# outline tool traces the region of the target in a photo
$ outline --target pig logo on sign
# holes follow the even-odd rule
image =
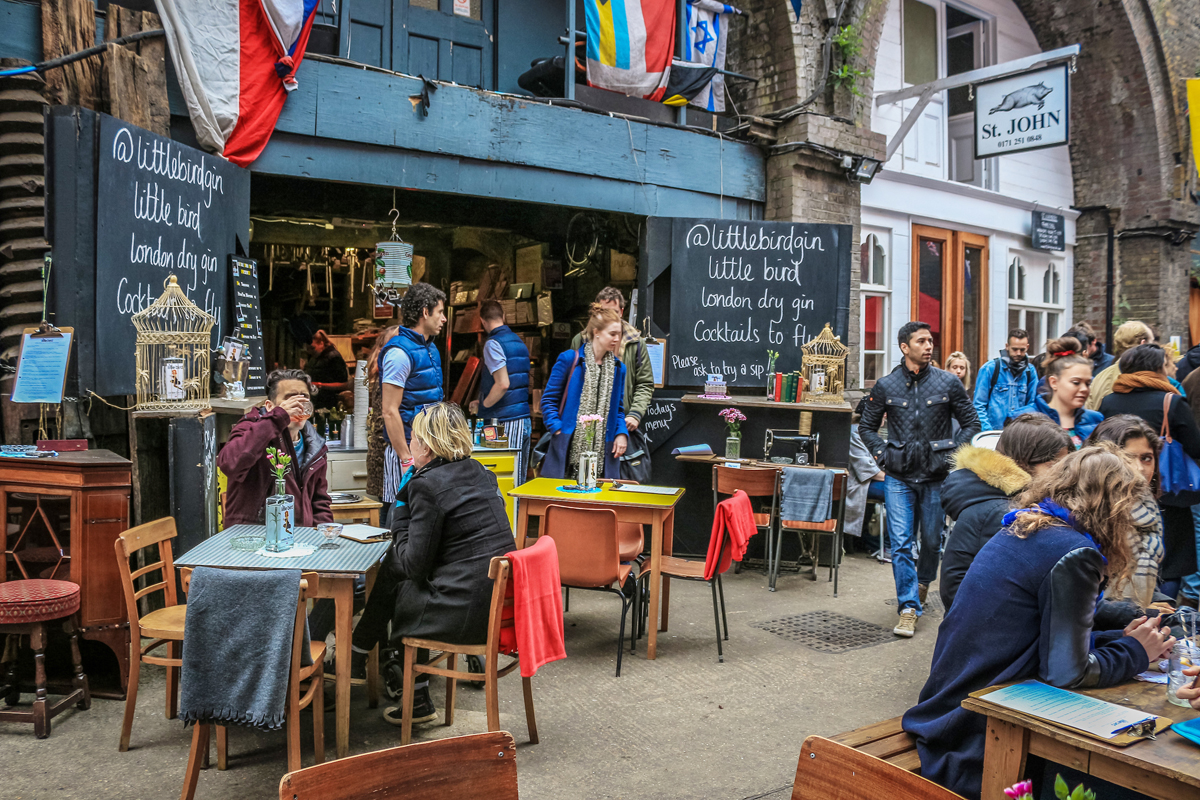
[[[1007,111],[1017,109],[1036,104],[1039,110],[1043,108],[1045,97],[1054,90],[1050,87],[1046,87],[1044,83],[1022,88],[1007,95],[1001,100],[1000,104],[990,110],[989,115],[993,114],[999,111]]]

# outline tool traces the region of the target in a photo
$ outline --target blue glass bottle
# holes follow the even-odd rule
[[[267,498],[265,511],[266,529],[264,549],[271,552],[282,552],[291,549],[294,544],[294,521],[295,515],[294,498],[286,492],[285,479],[277,478],[275,485],[275,494]]]

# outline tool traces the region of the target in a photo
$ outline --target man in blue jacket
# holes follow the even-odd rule
[[[1028,358],[1029,338],[1026,330],[1015,328],[1009,331],[1006,348],[1000,353],[999,357],[988,362],[981,367],[976,378],[973,404],[983,430],[1002,430],[1005,422],[1016,410],[1033,402],[1038,380],[1037,371],[1030,366]]]
[[[409,288],[400,305],[402,327],[394,338],[385,345],[379,356],[382,387],[382,414],[388,446],[385,455],[383,502],[388,509],[394,501],[401,474],[414,463],[408,445],[413,417],[422,407],[441,401],[444,397],[442,368],[440,354],[433,340],[441,331],[445,323],[445,293],[428,283],[416,283]]]
[[[484,369],[480,384],[479,399],[471,403],[471,411],[486,421],[497,420],[503,427],[510,448],[519,452],[514,467],[514,485],[524,484],[529,461],[531,432],[530,379],[531,358],[523,339],[506,325],[503,308],[497,300],[486,300],[479,307],[480,322],[486,334],[483,350]]]

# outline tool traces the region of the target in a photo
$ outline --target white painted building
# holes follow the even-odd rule
[[[914,318],[933,325],[939,364],[955,349],[966,352],[972,363],[972,375],[1004,345],[1008,329],[1019,326],[1030,332],[1032,353],[1040,353],[1046,340],[1065,332],[1070,326],[1076,212],[1072,211],[1073,189],[1068,149],[1064,146],[976,161],[973,157],[973,115],[967,87],[935,95],[886,166],[862,192],[862,383],[867,387],[898,364],[901,357],[895,336],[900,326]],[[1041,52],[1030,27],[1011,0],[976,0],[971,4],[938,0],[890,0],[875,68],[875,95]],[[1034,209],[1066,216],[1066,252],[1048,252],[1031,249],[1030,232]],[[892,138],[916,100],[873,108],[872,129]]]

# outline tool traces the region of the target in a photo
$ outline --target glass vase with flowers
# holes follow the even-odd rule
[[[726,408],[719,412],[719,416],[725,421],[727,432],[725,451],[725,457],[729,459],[740,459],[740,453],[741,431],[740,427],[742,422],[746,421],[746,416],[736,408]]]
[[[271,552],[284,552],[294,547],[294,529],[295,509],[294,498],[286,491],[286,476],[293,459],[275,447],[267,447],[266,455],[275,476],[275,494],[267,498],[265,511],[266,533],[264,549]]]
[[[599,480],[600,456],[597,445],[603,446],[603,435],[599,428],[605,419],[602,415],[588,414],[579,417],[576,435],[582,437],[582,446],[577,467],[577,485],[584,490],[592,490],[596,488]]]

